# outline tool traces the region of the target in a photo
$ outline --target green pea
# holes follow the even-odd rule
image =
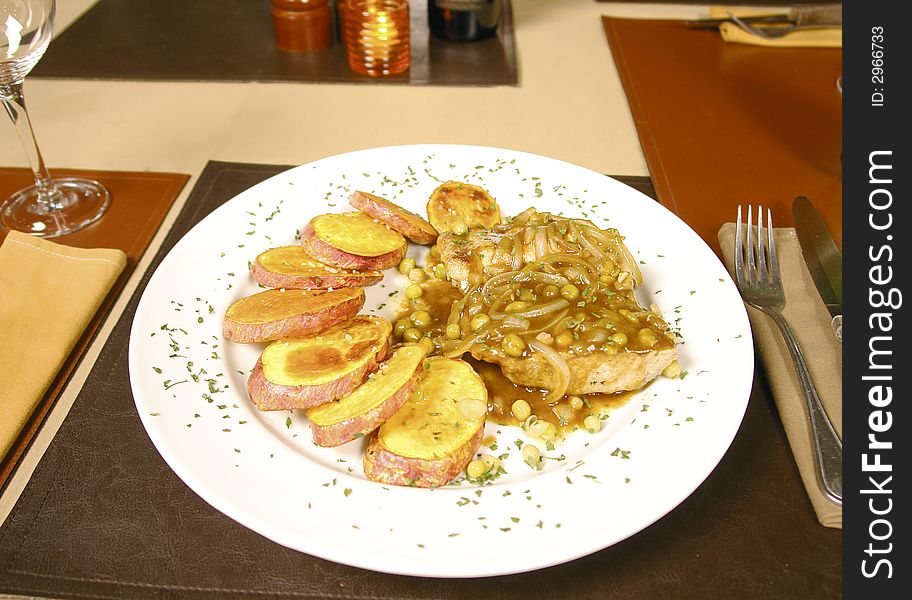
[[[409,319],[414,326],[425,329],[429,327],[432,323],[432,318],[429,312],[422,310],[413,312],[410,316]]]
[[[526,348],[526,343],[520,336],[514,333],[512,333],[505,336],[501,343],[502,348],[507,355],[513,357],[518,357],[522,355]]]
[[[416,264],[414,259],[410,258],[404,258],[399,264],[398,269],[400,273],[406,275],[414,268]]]
[[[486,314],[482,313],[478,313],[471,319],[470,323],[470,327],[472,330],[474,332],[479,330],[490,322],[490,317]]]
[[[580,292],[576,285],[568,284],[563,286],[560,290],[560,295],[565,299],[572,302],[578,299],[580,295]]]
[[[409,327],[403,334],[403,340],[409,342],[417,342],[424,336],[421,330],[415,327]]]
[[[423,295],[423,289],[420,285],[416,284],[410,284],[405,291],[406,298],[410,299],[410,300],[418,298]]]

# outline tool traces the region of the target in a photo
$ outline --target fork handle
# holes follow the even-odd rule
[[[805,400],[806,412],[810,422],[812,444],[815,455],[817,478],[826,496],[832,501],[838,504],[842,504],[842,443],[823,407],[797,340],[791,328],[778,311],[765,311],[773,318],[781,332],[791,355]]]

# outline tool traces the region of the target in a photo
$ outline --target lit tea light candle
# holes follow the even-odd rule
[[[349,0],[342,9],[347,11],[344,19],[349,65],[354,72],[370,76],[387,76],[401,73],[409,69],[410,55],[409,17],[408,3],[403,0]]]

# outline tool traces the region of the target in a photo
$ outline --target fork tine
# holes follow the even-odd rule
[[[752,284],[755,282],[755,269],[753,233],[752,218],[752,206],[748,204],[747,211],[746,234],[746,240],[747,248],[746,252],[747,274],[747,281]]]
[[[768,208],[767,219],[769,255],[770,272],[771,284],[778,286],[781,282],[776,250],[775,239],[773,228],[771,212]]]
[[[737,211],[737,215],[735,241],[735,266],[736,278],[739,284],[743,283],[744,275],[743,236],[742,223],[742,209],[739,204]]]
[[[764,248],[763,229],[763,212],[762,205],[758,205],[757,226],[757,277],[761,282],[766,283],[768,279],[766,260]]]

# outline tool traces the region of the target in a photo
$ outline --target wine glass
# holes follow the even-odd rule
[[[45,52],[51,38],[56,8],[55,0],[0,0],[0,102],[12,121],[26,152],[35,180],[35,184],[15,193],[0,205],[0,224],[7,229],[17,230],[43,237],[56,237],[79,230],[98,220],[110,205],[110,193],[98,181],[78,178],[51,178],[38,147],[26,108],[23,93],[23,80]]]

